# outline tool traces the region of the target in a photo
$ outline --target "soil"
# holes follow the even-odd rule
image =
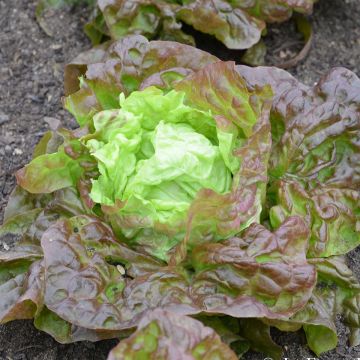
[[[82,27],[89,15],[89,9],[78,7],[66,7],[60,10],[46,11],[45,20],[53,36],[46,35],[35,20],[35,0],[0,0],[0,102],[0,223],[7,199],[15,183],[14,172],[30,160],[34,146],[49,127],[47,121],[57,117],[66,127],[72,127],[76,124],[62,107],[60,99],[63,94],[63,68],[65,64],[82,51],[90,47],[90,43],[83,34]],[[291,72],[308,85],[315,83],[323,73],[333,66],[345,66],[360,75],[360,2],[356,0],[321,0],[316,6],[312,19],[315,35],[313,47],[308,57]],[[25,360],[76,360],[106,359],[109,350],[117,342],[113,340],[96,343],[83,342],[69,345],[60,345],[49,336],[36,330],[30,321],[17,321],[0,326],[0,359]],[[285,56],[299,50],[299,39],[292,22],[283,25],[270,27],[266,42],[270,50],[267,59],[268,64],[277,64],[283,61]],[[314,356],[306,346],[304,333],[281,333],[273,331],[274,339],[285,348],[284,356],[293,359],[304,359]],[[339,320],[339,348],[320,357],[324,360],[336,360],[360,357],[360,348],[350,349],[347,345],[347,331]],[[360,248],[347,256],[349,264],[360,280]],[[229,58],[238,59],[241,54],[227,51],[217,44],[217,55],[224,59]],[[14,237],[2,237],[0,241],[0,251],[5,250],[13,245]],[[250,353],[244,359],[264,359],[265,355]],[[202,44],[203,48],[213,48],[214,44]]]

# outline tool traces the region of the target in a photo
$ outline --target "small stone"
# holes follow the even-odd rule
[[[9,121],[10,119],[10,117],[6,114],[0,113],[0,125]]]
[[[285,51],[281,50],[279,55],[281,59],[283,59],[287,57],[287,55]]]
[[[5,250],[6,251],[10,250],[10,247],[5,243],[3,243],[3,247]]]
[[[23,153],[23,151],[21,149],[17,148],[15,148],[13,152],[13,155],[22,155]]]
[[[121,275],[125,275],[126,272],[125,271],[124,267],[120,265],[117,265],[117,269]]]
[[[12,149],[11,146],[7,145],[5,147],[5,152],[7,153],[11,153]]]
[[[61,121],[59,119],[52,117],[45,116],[44,119],[44,120],[49,126],[49,127],[52,131],[56,131],[60,126],[61,125]]]
[[[59,50],[63,47],[62,46],[61,44],[55,44],[51,45],[51,48],[54,50]]]

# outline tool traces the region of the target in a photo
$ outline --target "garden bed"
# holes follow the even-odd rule
[[[0,0],[0,26],[2,30],[0,38],[0,222],[7,199],[15,183],[14,172],[20,168],[30,160],[33,147],[49,127],[50,118],[57,118],[67,127],[76,126],[74,122],[66,111],[61,108],[63,66],[80,52],[90,47],[90,43],[82,32],[82,26],[89,16],[89,10],[78,7],[46,12],[45,19],[53,34],[51,38],[43,32],[35,20],[35,1],[23,0]],[[309,85],[315,83],[323,73],[333,66],[344,66],[360,75],[360,2],[356,0],[321,0],[316,6],[313,21],[315,36],[313,47],[307,59],[290,71],[299,79]],[[61,345],[44,333],[38,332],[33,326],[31,321],[18,321],[0,326],[0,359],[104,359],[117,341],[106,341],[94,344],[86,342],[69,345]],[[267,41],[270,54],[266,57],[269,63],[277,64],[281,62],[284,53],[294,50],[293,46],[296,33],[289,24],[271,27]],[[285,351],[284,355],[290,359],[301,359],[313,356],[305,345],[305,336],[300,332],[293,334],[276,333],[274,337],[279,344],[284,345]],[[335,360],[360,356],[360,349],[349,349],[346,343],[346,332],[339,320],[339,348],[320,357]],[[348,257],[349,264],[360,280],[359,264],[360,260],[360,251],[354,250]],[[0,251],[5,251],[12,246],[16,239],[10,237],[0,238]],[[219,46],[216,55],[225,59],[232,57],[236,59],[237,53],[223,53]],[[244,359],[263,359],[262,354],[248,353]],[[201,48],[208,48],[208,44],[202,43]],[[277,50],[274,55],[272,48]]]

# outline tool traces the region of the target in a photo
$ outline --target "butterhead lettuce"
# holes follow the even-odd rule
[[[82,140],[98,164],[100,176],[92,181],[90,196],[94,202],[109,207],[118,206],[117,216],[122,219],[141,218],[145,221],[135,227],[122,227],[122,233],[136,243],[136,237],[147,229],[152,229],[155,225],[177,229],[180,233],[159,245],[155,250],[158,257],[164,258],[171,247],[183,236],[187,213],[198,192],[203,188],[210,189],[220,194],[230,193],[233,174],[239,170],[239,160],[232,155],[233,150],[240,141],[234,133],[227,133],[217,129],[215,120],[210,111],[205,112],[184,104],[186,94],[173,90],[165,94],[154,86],[141,91],[134,92],[127,98],[121,93],[120,98],[119,110],[105,110],[95,115],[93,119],[95,133]]]
[[[275,68],[251,68],[221,61],[198,49],[172,42],[149,42],[141,36],[132,36],[117,42],[105,44],[79,56],[66,68],[64,104],[80,124],[76,130],[54,129],[45,134],[35,149],[33,160],[16,174],[18,183],[10,197],[0,234],[14,233],[22,237],[12,251],[0,253],[0,322],[33,318],[35,326],[63,343],[85,340],[95,341],[117,337],[126,338],[110,353],[110,359],[141,356],[169,359],[186,357],[237,358],[250,349],[263,352],[277,360],[282,358],[282,350],[271,338],[270,325],[287,332],[304,329],[310,349],[318,355],[335,347],[337,343],[335,320],[342,313],[345,325],[349,327],[351,346],[360,344],[360,285],[341,256],[359,245],[359,175],[360,83],[356,75],[344,69],[334,69],[314,87],[304,86],[286,72]],[[212,328],[204,327],[198,320]]]
[[[113,107],[107,99],[107,94],[103,88],[93,87],[95,97],[99,98],[104,108],[89,117],[84,126],[82,135],[64,134],[64,142],[55,153],[39,155],[17,174],[19,184],[30,193],[48,193],[86,181],[88,185],[88,198],[112,225],[116,233],[132,246],[168,262],[177,251],[176,245],[190,247],[204,241],[217,241],[234,235],[254,222],[259,222],[264,195],[270,139],[268,129],[271,92],[270,88],[265,86],[250,92],[232,63],[219,62],[205,67],[194,75],[178,81],[173,89],[163,89],[153,86],[131,92],[127,97],[124,92],[119,93],[117,106]],[[79,91],[86,91],[86,82]],[[38,181],[40,172],[45,175]],[[257,176],[251,176],[257,170]]]

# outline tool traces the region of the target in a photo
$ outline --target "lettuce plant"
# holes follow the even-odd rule
[[[187,44],[195,45],[195,40],[191,33],[195,30],[214,37],[228,48],[238,50],[247,50],[242,57],[242,62],[253,65],[259,65],[265,63],[266,47],[261,37],[266,34],[266,24],[283,22],[289,20],[295,12],[295,20],[298,31],[303,35],[305,44],[302,50],[292,59],[281,64],[282,68],[288,68],[293,66],[304,58],[310,50],[312,42],[312,27],[304,15],[311,15],[316,0],[252,0],[248,1],[214,0],[210,1],[204,0],[39,0],[36,11],[37,20],[39,24],[48,35],[53,35],[42,16],[44,9],[68,5],[87,4],[94,10],[89,22],[85,25],[84,30],[94,46],[109,39],[118,40],[129,35],[142,35],[150,39],[158,39],[170,41],[176,41]]]
[[[0,234],[13,233],[23,236],[14,249],[0,255],[0,321],[34,318],[34,325],[63,343],[85,340],[95,341],[114,337],[125,338],[109,355],[109,359],[138,358],[206,358],[235,359],[249,349],[265,352],[275,359],[281,358],[282,349],[271,340],[270,325],[289,332],[304,328],[310,348],[318,355],[337,346],[335,315],[341,313],[351,332],[351,345],[360,344],[360,286],[341,256],[359,245],[359,174],[360,80],[347,69],[334,69],[312,88],[304,86],[283,70],[261,67],[255,69],[220,61],[210,54],[183,44],[164,41],[148,42],[143,36],[131,36],[116,42],[104,44],[81,55],[66,68],[64,106],[73,114],[80,127],[74,130],[58,129],[46,133],[35,149],[33,160],[16,174],[18,184],[10,197]]]
[[[119,0],[97,0],[98,12],[93,21],[86,26],[86,30],[91,39],[96,43],[104,36],[108,36],[114,39],[119,39],[130,34],[141,34],[151,39],[156,37],[165,40],[171,40],[194,45],[194,38],[182,30],[182,24],[188,25],[199,31],[213,36],[231,49],[247,49],[258,43],[266,27],[266,23],[281,22],[288,20],[294,11],[304,14],[310,14],[315,0],[302,0],[298,1],[286,0],[276,0],[266,1],[262,0],[242,1],[218,0],[209,1],[203,0]]]

